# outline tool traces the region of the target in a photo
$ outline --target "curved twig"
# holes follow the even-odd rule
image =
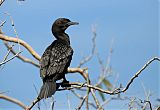
[[[76,82],[72,83],[69,84],[72,85],[76,85],[82,87],[86,87],[96,90],[100,91],[100,92],[112,95],[118,94],[124,92],[129,89],[130,85],[132,84],[136,77],[137,77],[141,74],[144,69],[145,71],[145,67],[146,69],[152,62],[156,60],[159,61],[160,61],[160,58],[156,57],[155,57],[151,59],[139,70],[139,71],[135,73],[135,74],[129,81],[126,86],[127,87],[122,88],[124,89],[118,88],[117,88],[114,90],[113,91],[105,90],[101,88],[88,84],[84,83],[86,84]]]
[[[27,106],[24,105],[26,104],[24,104],[20,101],[11,97],[4,95],[0,94],[0,99],[4,99],[11,102],[16,104],[17,105],[18,105],[24,109],[27,110]]]
[[[32,56],[38,60],[40,60],[40,56],[36,53],[32,47],[24,41],[23,40],[12,37],[7,36],[2,34],[0,34],[0,39],[2,39],[2,40],[11,42],[18,43],[24,47],[30,52]]]
[[[135,74],[130,80],[124,89],[118,92],[118,93],[123,92],[124,92],[129,88],[131,84],[134,80],[136,78],[142,73],[142,71],[146,69],[152,62],[156,60],[159,61],[160,61],[160,58],[156,57],[155,57],[151,59],[139,70],[139,71],[135,73]]]

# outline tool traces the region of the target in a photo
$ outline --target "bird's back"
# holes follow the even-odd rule
[[[50,79],[52,80],[53,79],[56,81],[62,78],[63,75],[67,72],[67,68],[68,68],[72,59],[73,51],[73,50],[69,44],[69,43],[66,42],[61,40],[56,40],[49,46],[48,46],[41,58],[40,65],[40,73],[41,77],[43,80]]]

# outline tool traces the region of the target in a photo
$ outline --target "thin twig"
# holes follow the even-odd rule
[[[144,90],[145,98],[146,96],[146,101],[143,102],[150,102],[149,99],[151,95],[150,91],[147,93],[146,89],[143,84],[142,82],[142,86]],[[145,103],[142,109],[143,110],[145,110],[148,103]],[[150,103],[149,107],[150,105],[150,110],[152,110],[152,107]]]
[[[116,96],[111,96],[110,98],[106,100],[102,103],[101,104],[100,108],[101,107],[102,107],[109,103],[110,101],[115,100],[131,100],[127,97],[122,97],[118,96],[114,97]]]
[[[83,105],[85,100],[87,96],[84,96],[79,105],[77,109],[75,110],[80,110],[82,106]]]
[[[149,106],[150,110],[152,110],[152,105],[150,101],[148,100],[149,101],[144,101],[144,102],[149,104]],[[144,108],[144,110],[145,110],[145,109]]]
[[[54,97],[51,97],[52,100],[51,105],[51,110],[54,110],[54,103],[55,105]],[[46,108],[47,110],[47,107]]]
[[[31,110],[36,103],[40,101],[40,99],[38,98],[36,98],[27,109],[27,110]]]
[[[3,60],[4,61],[6,61],[14,45],[12,45],[12,47],[11,45],[9,49],[8,47],[8,51]],[[16,52],[15,54],[17,54]]]
[[[35,62],[33,60],[27,58],[21,55],[18,55],[17,58],[18,58],[24,62],[29,63],[37,67],[40,67],[39,64]],[[9,46],[8,42],[5,41],[4,44],[8,49],[10,49],[11,52],[12,52],[12,54],[14,54],[15,56],[16,52],[12,49],[11,46]],[[11,49],[10,49],[11,48]]]
[[[87,88],[86,97],[86,110],[89,110],[89,100],[90,88]],[[87,78],[87,84],[90,84],[90,80],[88,72],[88,70],[86,70],[86,73],[88,77]]]
[[[19,51],[21,51],[19,38],[18,34],[15,27],[14,21],[11,15],[10,14],[5,12],[4,14],[8,16],[9,16],[13,30],[15,35],[17,39],[18,47]]]
[[[102,108],[100,108],[100,103],[96,97],[95,93],[94,93],[93,89],[91,89],[91,93],[96,104],[98,110],[105,110]]]
[[[37,95],[38,95],[38,91],[36,86],[34,85],[36,84],[33,85]],[[37,106],[38,110],[40,110],[40,104],[39,101],[37,105],[39,106]]]
[[[74,91],[74,90],[70,90],[76,97],[82,100],[84,98],[79,94]],[[97,108],[93,102],[92,101],[88,101],[88,104],[92,106],[92,107],[96,109]]]
[[[96,27],[94,26],[92,26],[92,31],[93,35],[92,42],[92,49],[91,54],[83,58],[80,62],[78,66],[79,69],[82,65],[83,65],[91,60],[94,55],[94,54],[96,50],[96,35],[97,37],[96,31]]]
[[[19,52],[12,57],[7,60],[1,62],[0,65],[0,66],[12,60],[19,55],[22,51]]]
[[[0,29],[6,22],[6,20],[4,21],[2,21],[0,25]]]
[[[107,76],[107,73],[109,73],[111,69],[110,68],[109,66],[111,61],[111,57],[113,52],[113,40],[112,40],[109,52],[109,54],[107,58],[106,64],[104,66],[102,62],[102,61],[99,56],[98,51],[96,55],[98,56],[97,57],[99,63],[101,67],[102,74],[100,74],[100,76],[99,80],[95,85],[95,86],[99,86]]]
[[[136,78],[140,75],[138,74],[141,74],[143,70],[145,70],[152,62],[156,60],[159,61],[160,61],[160,58],[156,57],[155,57],[151,59],[136,73],[135,74],[130,80],[124,89],[118,92],[118,93],[123,92],[124,92],[129,88],[131,84],[134,80]]]

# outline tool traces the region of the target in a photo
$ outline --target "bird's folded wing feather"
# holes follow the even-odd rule
[[[53,42],[45,51],[43,55],[42,56],[40,64],[41,65],[40,68],[41,77],[44,78],[47,76],[49,76],[57,74],[63,73],[63,72],[70,64],[72,57],[73,52],[72,48],[68,45],[62,44],[64,43],[57,42]]]

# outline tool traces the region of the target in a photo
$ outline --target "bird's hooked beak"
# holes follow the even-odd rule
[[[73,25],[78,25],[80,23],[76,22],[69,22],[64,25],[66,26],[68,26],[66,27]]]

